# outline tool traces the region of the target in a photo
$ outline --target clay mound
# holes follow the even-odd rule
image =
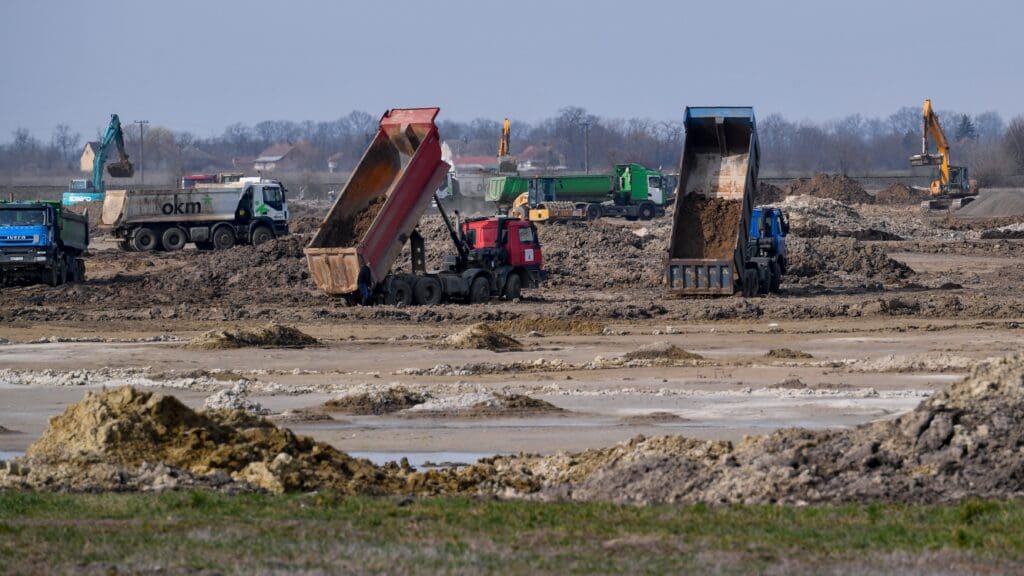
[[[519,350],[523,348],[522,343],[515,339],[497,330],[491,325],[487,323],[479,323],[470,326],[463,330],[447,337],[440,341],[439,347],[450,349],[467,349],[488,350],[497,352]]]
[[[631,415],[624,417],[620,420],[621,424],[638,426],[669,423],[677,423],[686,422],[686,419],[671,412],[661,411],[649,412],[651,413]]]
[[[545,458],[512,458],[519,470],[542,475],[535,482],[554,497],[621,502],[798,503],[880,501],[917,502],[954,502],[969,498],[1018,498],[1024,495],[1024,454],[1018,449],[1024,442],[1024,428],[1018,424],[1024,416],[1024,356],[1017,356],[978,365],[967,378],[934,395],[911,412],[900,417],[839,431],[780,430],[765,436],[749,437],[738,443],[696,440],[677,436],[650,438],[639,437],[613,447]],[[510,471],[505,462],[497,461],[497,468]]]
[[[319,443],[240,412],[195,412],[173,397],[143,392],[127,387],[96,393],[88,392],[83,400],[67,408],[62,415],[52,418],[48,428],[26,453],[28,465],[63,474],[52,478],[52,487],[86,488],[91,485],[112,488],[123,482],[126,474],[102,475],[113,466],[130,471],[147,463],[161,463],[195,475],[222,475],[272,491],[309,490],[328,487],[347,493],[380,491],[397,485],[368,461],[354,459],[326,444]]]
[[[809,179],[797,179],[789,188],[788,195],[806,195],[832,199],[847,204],[868,204],[873,202],[873,198],[854,180],[843,175],[819,174]]]
[[[526,417],[561,414],[567,411],[546,401],[515,393],[472,393],[451,397],[433,399],[403,412],[402,416],[415,417],[446,417],[469,418],[500,417]]]
[[[914,188],[901,183],[894,183],[874,196],[874,201],[876,204],[887,205],[894,205],[917,204],[929,198],[929,194],[925,191]]]
[[[404,387],[398,386],[389,389],[358,393],[344,396],[327,401],[323,404],[323,408],[328,411],[357,415],[382,415],[404,410],[428,401],[432,397],[428,394],[411,391]]]
[[[781,201],[786,197],[786,193],[782,188],[760,180],[758,183],[758,189],[754,197],[754,202],[755,206],[760,205],[764,205],[777,203]]]
[[[598,335],[604,332],[606,326],[602,323],[593,321],[534,316],[491,323],[495,329],[505,333],[524,334],[532,332],[539,332],[545,335]]]
[[[821,238],[806,240],[794,238],[789,244],[790,263],[786,275],[807,278],[843,273],[868,279],[892,283],[911,277],[914,273],[912,269],[904,264],[888,257],[882,249],[874,245],[866,245],[856,240],[840,238]]]
[[[230,349],[252,347],[277,348],[299,348],[318,345],[318,340],[294,327],[271,323],[261,328],[253,330],[238,329],[232,330],[209,331],[191,340],[186,346],[191,349],[204,350]]]
[[[667,342],[662,341],[644,345],[633,351],[628,352],[623,355],[624,360],[695,360],[704,359],[701,355],[687,351]]]
[[[802,351],[785,348],[779,348],[775,349],[772,349],[765,354],[765,357],[775,359],[810,359],[814,357],[810,354]]]

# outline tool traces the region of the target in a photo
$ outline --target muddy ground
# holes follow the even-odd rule
[[[454,303],[431,307],[350,307],[319,292],[309,279],[302,251],[326,206],[304,210],[302,233],[259,247],[239,247],[227,252],[122,253],[100,235],[88,260],[88,284],[54,288],[39,286],[4,288],[0,296],[0,381],[0,426],[14,432],[0,435],[0,452],[22,452],[46,429],[47,421],[88,392],[121,385],[173,394],[195,409],[220,393],[212,405],[248,407],[334,448],[380,461],[406,456],[417,462],[469,462],[488,455],[525,452],[547,454],[604,447],[642,436],[680,435],[705,440],[731,440],[793,426],[815,429],[842,429],[903,414],[969,372],[977,361],[1018,352],[1024,313],[1024,240],[983,238],[996,221],[960,221],[898,205],[846,204],[809,193],[782,202],[806,206],[790,240],[790,269],[781,294],[763,298],[673,299],[660,286],[661,268],[669,240],[671,216],[648,223],[619,220],[539,226],[550,282],[517,301],[477,305]],[[287,324],[315,338],[318,346],[203,350],[188,343],[210,331],[260,329],[272,321]],[[481,321],[519,342],[520,347],[450,347],[446,338]],[[394,398],[396,389],[423,401],[396,400],[399,410],[332,411],[325,407],[341,398]],[[448,251],[443,225],[431,216],[422,225],[431,263]],[[880,229],[900,240],[858,240]],[[531,402],[501,402],[501,398],[535,399],[543,409],[523,411]],[[841,184],[847,198],[863,197]],[[625,472],[604,485],[629,480]],[[591,483],[588,494],[605,490]]]

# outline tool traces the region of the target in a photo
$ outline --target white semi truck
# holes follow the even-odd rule
[[[252,178],[229,184],[170,190],[108,190],[104,199],[101,222],[119,242],[119,247],[127,251],[180,250],[191,241],[200,250],[228,249],[237,244],[257,244],[288,234],[287,190],[277,181]]]

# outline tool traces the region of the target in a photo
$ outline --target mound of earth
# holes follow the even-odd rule
[[[623,355],[624,359],[629,360],[639,360],[643,359],[652,360],[698,360],[703,358],[701,355],[687,351],[673,344],[662,341],[644,345],[633,351],[628,352]]]
[[[564,413],[566,411],[546,401],[515,393],[495,393],[484,392],[432,399],[403,412],[407,416],[453,417],[470,418],[497,417],[526,417]]]
[[[661,411],[650,412],[650,413],[630,415],[622,418],[620,422],[624,424],[637,426],[668,423],[676,423],[685,422],[686,419],[671,412]]]
[[[567,319],[536,316],[521,318],[491,323],[496,330],[508,333],[525,334],[532,332],[539,332],[546,335],[595,335],[604,333],[605,327],[603,323],[587,320]]]
[[[765,355],[765,357],[775,359],[809,359],[814,357],[810,354],[802,351],[785,348],[776,348],[768,351]]]
[[[438,347],[453,349],[467,349],[488,350],[497,352],[504,351],[521,350],[523,346],[521,342],[497,330],[491,325],[487,323],[479,323],[470,326],[441,340]]]
[[[320,241],[316,247],[348,247],[353,246],[361,240],[370,227],[386,201],[387,196],[383,194],[375,197],[362,209],[344,218],[335,218],[324,222],[321,233]]]
[[[760,205],[773,204],[782,201],[786,196],[785,191],[781,188],[772,184],[763,181],[759,181],[757,191],[754,198],[754,205]]]
[[[1015,223],[986,230],[981,233],[981,239],[1024,239],[1024,223]]]
[[[108,490],[151,488],[155,463],[172,469],[163,471],[161,481],[214,486],[235,482],[272,491],[309,490],[329,487],[345,493],[395,491],[402,483],[365,460],[354,459],[330,446],[276,427],[265,420],[237,411],[194,412],[173,397],[143,392],[128,387],[87,394],[84,399],[50,420],[48,429],[28,450],[24,459],[0,471],[0,486],[32,486],[45,489]]]
[[[925,191],[914,188],[901,183],[894,183],[874,196],[874,201],[876,204],[887,205],[892,205],[917,204],[929,198],[929,194]]]
[[[809,179],[798,179],[791,184],[788,191],[788,195],[807,195],[822,198],[827,198],[848,204],[868,204],[873,202],[872,196],[865,191],[861,185],[854,180],[844,175],[826,174],[819,174]]]
[[[2,426],[0,426],[0,434],[12,434],[16,432]]]
[[[191,340],[186,346],[191,349],[204,350],[230,349],[250,347],[281,347],[298,348],[319,345],[318,340],[294,327],[271,323],[261,328],[250,330],[245,329],[229,330],[216,330],[207,332]]]
[[[1018,190],[985,190],[972,202],[954,213],[957,218],[983,218],[1004,217],[1018,215],[1024,215],[1024,191]]]
[[[692,258],[725,259],[731,258],[737,239],[739,221],[742,205],[740,201],[717,198],[707,198],[691,194],[677,201],[676,229],[683,232],[676,240],[671,257],[676,258]]]
[[[882,249],[874,245],[866,245],[854,239],[834,238],[818,238],[809,240],[794,238],[788,244],[790,261],[786,274],[790,276],[809,278],[840,273],[888,283],[894,283],[914,275],[913,270],[904,264],[888,257]]]
[[[667,502],[746,503],[827,503],[873,501],[920,502],[954,502],[969,498],[1020,498],[1024,493],[1024,427],[1018,426],[1024,415],[1024,355],[978,365],[965,379],[940,392],[899,418],[866,424],[850,430],[824,431],[785,429],[763,436],[746,437],[742,442],[704,441],[677,436],[649,438],[639,437],[609,448],[546,457],[495,458],[494,467],[515,479],[537,475],[533,484],[550,498],[640,503]]]
[[[404,410],[428,401],[431,397],[429,394],[411,391],[404,387],[398,386],[382,390],[375,390],[347,395],[332,399],[323,404],[323,408],[328,411],[357,415],[382,415]]]
[[[249,400],[247,387],[244,383],[229,388],[221,390],[206,398],[203,405],[203,410],[235,410],[257,415],[268,415],[273,412],[257,402]]]

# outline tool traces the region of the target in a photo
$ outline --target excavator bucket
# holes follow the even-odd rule
[[[449,165],[441,160],[441,149],[435,119],[439,108],[392,109],[382,116],[379,130],[305,251],[312,278],[321,289],[330,294],[343,295],[357,293],[362,281],[369,288],[383,280],[448,172]]]
[[[109,162],[107,165],[107,171],[110,176],[117,178],[128,178],[133,176],[134,172],[134,167],[130,161],[126,158],[116,162]]]

